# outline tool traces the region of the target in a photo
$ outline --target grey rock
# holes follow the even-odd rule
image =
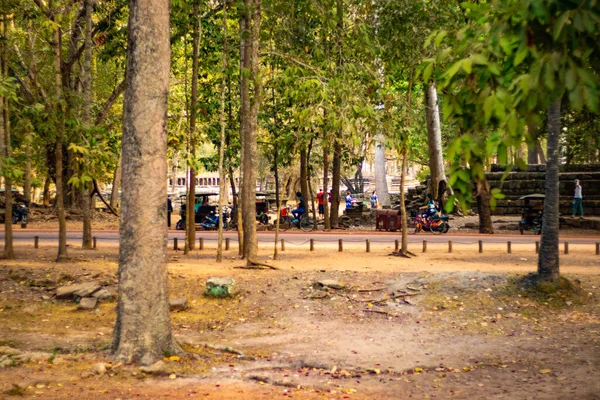
[[[170,310],[173,311],[178,311],[185,310],[188,306],[188,302],[186,298],[170,298],[169,301]]]
[[[93,297],[86,297],[81,299],[78,305],[78,309],[88,310],[92,310],[96,308],[98,301],[98,299]]]
[[[99,301],[110,301],[114,300],[115,297],[113,293],[103,288],[99,290],[92,294],[92,297],[96,298]]]
[[[140,367],[140,371],[149,374],[154,374],[158,375],[163,374],[168,374],[167,365],[162,361],[157,361],[157,362],[153,364],[150,366],[146,366]]]
[[[86,297],[91,295],[102,288],[97,282],[86,282],[80,284],[70,285],[57,288],[56,293],[56,299],[70,299],[80,297]]]
[[[340,290],[345,288],[344,284],[336,280],[332,279],[324,279],[317,282],[319,286],[328,287],[334,289]]]
[[[211,297],[217,297],[217,298],[233,296],[237,291],[237,286],[235,280],[232,278],[226,277],[222,278],[216,277],[212,277],[207,280],[206,284],[206,288],[205,295]]]

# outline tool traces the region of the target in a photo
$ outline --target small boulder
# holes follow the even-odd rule
[[[102,288],[97,282],[87,282],[85,283],[65,286],[57,288],[56,293],[56,299],[70,299],[79,297],[81,298],[89,296]]]
[[[93,297],[86,297],[81,299],[78,305],[78,309],[88,310],[92,310],[96,308],[98,301],[98,299]]]
[[[102,288],[91,295],[95,298],[99,301],[111,301],[115,298],[114,294],[107,290]]]
[[[161,360],[162,361],[158,361],[150,366],[146,366],[140,367],[140,371],[144,373],[151,374],[159,375],[164,374],[168,374],[167,365]]]
[[[206,284],[206,288],[205,295],[211,297],[220,298],[233,296],[236,292],[237,289],[235,279],[227,277],[223,278],[216,277],[212,277],[207,280]]]
[[[317,284],[323,287],[327,287],[333,289],[339,290],[345,288],[345,285],[338,281],[333,279],[324,279],[319,281],[318,280]]]
[[[106,364],[102,363],[96,363],[92,368],[92,372],[93,374],[102,376],[106,373],[107,369]]]
[[[188,302],[186,298],[170,298],[169,301],[170,310],[173,311],[178,311],[185,310],[188,306]]]

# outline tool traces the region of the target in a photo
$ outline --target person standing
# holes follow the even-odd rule
[[[319,219],[320,218],[323,218],[324,214],[324,195],[322,187],[317,194]]]
[[[371,204],[371,208],[378,208],[378,197],[376,193],[376,191],[373,191],[371,196],[370,198]]]
[[[172,200],[168,196],[167,201],[167,224],[169,229],[171,226],[171,214],[173,211]]]
[[[582,195],[582,188],[578,179],[576,179],[575,182],[574,199],[573,203],[572,216],[574,218],[579,215],[582,219],[583,218]]]

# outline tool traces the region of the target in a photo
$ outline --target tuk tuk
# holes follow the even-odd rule
[[[219,193],[215,192],[196,192],[195,195],[194,201],[195,219],[194,217],[195,224],[201,224],[207,216],[216,214],[218,206],[218,199]],[[182,194],[179,196],[180,210],[180,220],[176,223],[175,230],[184,230],[186,225],[187,201],[187,194]]]
[[[544,194],[533,194],[529,195],[523,196],[518,199],[523,201],[522,212],[522,217],[519,223],[519,230],[522,235],[525,230],[531,230],[535,234],[541,234],[543,217],[543,208],[545,196]]]

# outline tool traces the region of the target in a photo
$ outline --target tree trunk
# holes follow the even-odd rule
[[[537,155],[538,153],[540,165],[541,164],[546,164],[546,159],[544,155],[543,149],[540,143],[539,138],[537,138],[536,141]]]
[[[559,256],[559,147],[560,127],[561,101],[560,98],[551,103],[548,110],[547,162],[546,164],[545,187],[545,197],[543,215],[542,232],[540,240],[540,245],[538,261],[538,275],[543,280],[552,282],[556,282],[560,279]]]
[[[332,166],[332,190],[330,216],[330,224],[331,228],[335,229],[339,227],[339,218],[340,196],[341,167],[341,145],[339,142],[341,134],[339,133],[338,134],[334,141],[334,152]],[[341,130],[337,131],[341,132]]]
[[[244,12],[246,37],[243,48],[244,53],[243,62],[243,69],[249,73],[242,73],[241,86],[242,105],[245,111],[242,115],[242,144],[243,148],[242,209],[244,240],[244,255],[248,265],[256,264],[256,259],[258,247],[256,228],[256,184],[258,164],[257,153],[258,112],[260,105],[262,87],[259,72],[258,58],[261,9],[259,0],[245,0],[245,8]],[[250,80],[253,86],[253,95],[250,99]]]
[[[25,199],[29,202],[32,202],[32,164],[31,151],[32,135],[29,124],[28,126],[29,121],[25,121],[25,155],[26,161],[24,175],[24,183],[23,190]]]
[[[219,163],[218,167],[219,177],[219,194],[218,215],[219,217],[218,230],[217,256],[215,261],[222,262],[223,242],[223,217],[224,197],[227,197],[226,176],[224,166],[224,152],[226,144],[226,123],[225,119],[226,83],[226,78],[223,74],[221,85],[220,123],[221,127],[219,153]],[[223,53],[222,57],[223,67],[223,71],[226,71],[228,66],[227,53],[227,8],[223,7]]]
[[[123,167],[122,213],[120,223],[120,235],[117,319],[113,335],[113,349],[117,360],[126,363],[138,362],[148,366],[163,357],[165,353],[176,353],[180,351],[172,335],[168,300],[166,200],[167,154],[167,142],[166,127],[170,64],[169,23],[169,5],[167,0],[130,0],[127,54],[127,87],[124,100],[122,145]]]
[[[64,111],[61,104],[63,97],[62,89],[61,66],[61,29],[57,27],[54,36],[54,68],[55,80],[56,102],[56,141],[55,146],[56,194],[56,198],[55,202],[58,220],[59,230],[59,241],[57,257],[57,262],[67,257],[66,234],[66,219],[64,205],[63,165],[63,148],[64,124]]]
[[[387,207],[391,206],[391,202],[388,189],[386,175],[386,163],[384,137],[382,134],[378,134],[375,138],[374,165],[375,163],[375,188],[377,192],[379,203],[382,207]]]
[[[42,198],[42,202],[44,206],[49,206],[50,204],[50,189],[51,177],[48,175],[45,180],[44,183]]]
[[[336,129],[336,136],[334,140],[332,168],[332,200],[330,216],[331,228],[339,228],[340,185],[341,177],[341,163],[343,132],[342,128]],[[336,0],[336,18],[337,62],[338,70],[344,65],[343,55],[343,44],[344,22],[344,0]],[[343,99],[339,98],[338,100],[340,107]]]
[[[493,234],[493,227],[491,218],[490,195],[490,189],[488,181],[484,179],[484,180],[477,182],[477,194],[476,198],[479,217],[479,232],[485,234]]]
[[[119,189],[121,181],[121,170],[122,158],[120,153],[117,163],[113,176],[113,183],[111,192],[110,207],[116,210],[119,206]]]
[[[402,240],[401,253],[403,256],[407,256],[408,250],[408,221],[406,212],[404,188],[405,184],[406,172],[407,152],[406,147],[402,151],[402,168],[401,172],[400,193],[400,206],[401,218]]]
[[[313,144],[313,138],[311,138],[307,151],[306,155],[307,173],[307,182],[308,186],[307,190],[310,195],[311,206],[312,210],[312,216],[314,221],[317,221],[317,209],[315,206],[315,192],[312,186],[312,169],[310,165],[310,158],[312,150]],[[317,224],[313,224],[313,230],[317,230]],[[307,197],[305,197],[305,201],[309,201]],[[306,212],[308,216],[308,208]]]
[[[443,155],[441,137],[441,131],[439,107],[437,92],[435,84],[430,84],[426,93],[426,111],[428,135],[429,164],[430,170],[430,192],[435,200],[438,196],[439,181],[446,181],[443,159]]]
[[[300,190],[307,203],[308,201],[308,168],[307,153],[307,149],[304,147],[300,149]]]
[[[82,71],[82,75],[84,95],[84,99],[83,118],[86,129],[89,129],[91,124],[91,115],[92,93],[91,89],[92,79],[91,63],[92,49],[92,0],[85,0],[86,23],[85,34],[85,44],[84,63]],[[81,188],[83,222],[82,245],[82,249],[92,249],[92,235],[91,204],[90,189],[87,185]]]
[[[323,189],[324,193],[323,198],[324,214],[325,230],[327,231],[331,229],[331,223],[330,218],[328,193],[329,177],[329,147],[326,141],[326,137],[324,137],[322,145],[323,147]]]
[[[193,41],[192,64],[192,81],[190,105],[190,117],[189,134],[191,158],[195,160],[196,154],[196,138],[195,134],[197,109],[198,89],[199,55],[199,43],[201,34],[200,27],[198,1],[193,1]],[[196,181],[196,168],[193,164],[190,168],[187,204],[186,242],[185,249],[185,254],[195,248],[195,203]]]
[[[280,189],[279,179],[278,164],[278,138],[276,138],[274,145],[274,160],[273,164],[275,183],[275,193],[277,208],[277,217],[275,223],[275,233],[274,248],[273,259],[278,261],[278,247],[279,235],[281,212]]]
[[[13,202],[12,189],[12,177],[8,174],[4,176],[5,180],[5,225],[4,258],[9,259],[14,259],[13,237],[12,224],[12,206]],[[1,126],[3,133],[0,137],[2,144],[2,151],[0,154],[7,159],[11,156],[10,114],[9,113],[9,99],[6,95],[0,98],[0,103],[2,118]],[[2,65],[1,77],[4,79],[8,77],[7,42],[6,44],[7,32],[7,20],[8,16],[4,13],[2,24],[3,40],[1,46],[1,51],[2,55],[1,59]]]

